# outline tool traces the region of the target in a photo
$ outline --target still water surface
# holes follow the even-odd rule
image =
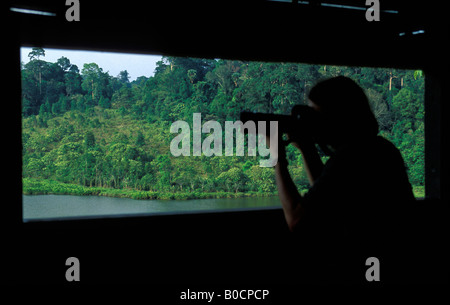
[[[261,208],[273,208],[280,207],[279,198],[276,196],[272,197],[248,198],[209,199],[189,200],[136,200],[125,198],[117,198],[97,196],[48,195],[23,195],[23,220],[30,220],[67,217],[92,216],[129,215],[160,213],[186,212],[193,211],[222,210]]]

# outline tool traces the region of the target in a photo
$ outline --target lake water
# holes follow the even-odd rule
[[[23,195],[23,221],[30,220],[72,217],[124,215],[152,214],[157,213],[178,213],[198,211],[249,209],[256,208],[280,208],[279,196],[267,197],[237,198],[217,199],[181,200],[136,200],[125,198],[117,198],[97,196],[48,195]]]

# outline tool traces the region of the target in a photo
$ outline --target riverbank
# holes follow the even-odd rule
[[[144,191],[129,189],[118,189],[99,187],[87,187],[75,184],[64,183],[52,180],[27,178],[23,178],[23,195],[46,195],[50,194],[57,195],[88,195],[103,196],[121,198],[127,198],[139,200],[150,200],[154,199],[167,200],[207,199],[255,197],[264,197],[275,196],[277,193],[243,192],[200,192],[196,191],[192,192],[162,192]]]
[[[267,197],[277,195],[277,193],[243,192],[201,192],[197,191],[191,192],[164,192],[142,191],[130,189],[118,189],[99,187],[87,187],[75,184],[64,183],[52,180],[27,178],[23,178],[23,195],[45,195],[49,194],[60,195],[88,195],[103,196],[121,198],[129,198],[139,200],[164,199],[169,200],[203,199],[218,198],[232,198],[255,197]],[[413,186],[414,194],[416,198],[425,198],[425,193],[424,186]]]

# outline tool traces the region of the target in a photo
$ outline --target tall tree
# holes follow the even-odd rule
[[[36,60],[36,65],[38,74],[39,88],[39,94],[42,94],[41,84],[42,82],[42,69],[43,63],[40,59],[41,56],[45,57],[45,50],[42,48],[34,47],[30,53],[28,55],[29,59],[30,57],[30,62]]]
[[[35,59],[40,60],[40,56],[45,57],[45,50],[42,48],[37,47],[33,47],[31,52],[28,55],[29,59],[30,57],[30,61],[31,61]]]
[[[118,77],[120,82],[126,84],[130,83],[129,78],[130,80],[130,78],[129,74],[127,70],[123,70],[125,71],[120,71]]]
[[[97,104],[100,99],[102,95],[109,98],[109,94],[108,90],[110,77],[109,77],[108,73],[104,73],[102,68],[101,68],[95,63],[85,63],[82,70],[82,76],[83,78],[81,86],[90,96],[93,103]]]

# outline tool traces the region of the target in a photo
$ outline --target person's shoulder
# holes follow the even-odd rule
[[[386,139],[380,136],[377,136],[374,148],[371,154],[371,157],[375,164],[375,166],[380,167],[380,169],[389,169],[391,173],[403,173],[406,169],[404,160],[400,151],[393,143]],[[397,177],[397,175],[390,175],[393,177]]]
[[[360,172],[362,167],[366,168],[373,167],[373,169],[382,168],[404,164],[400,151],[395,146],[395,145],[388,140],[380,136],[376,136],[355,141],[343,147],[339,150],[336,153],[329,161],[330,167],[337,168],[345,166],[347,172],[351,172],[351,167],[354,166],[356,171]]]
[[[385,138],[381,136],[377,136],[375,139],[374,143],[375,145],[375,149],[380,152],[385,153],[392,155],[399,156],[401,155],[400,152],[396,146],[391,142]]]
[[[381,136],[376,136],[374,141],[376,145],[378,145],[387,149],[395,149],[396,151],[396,148],[393,143],[388,140],[385,138]]]

